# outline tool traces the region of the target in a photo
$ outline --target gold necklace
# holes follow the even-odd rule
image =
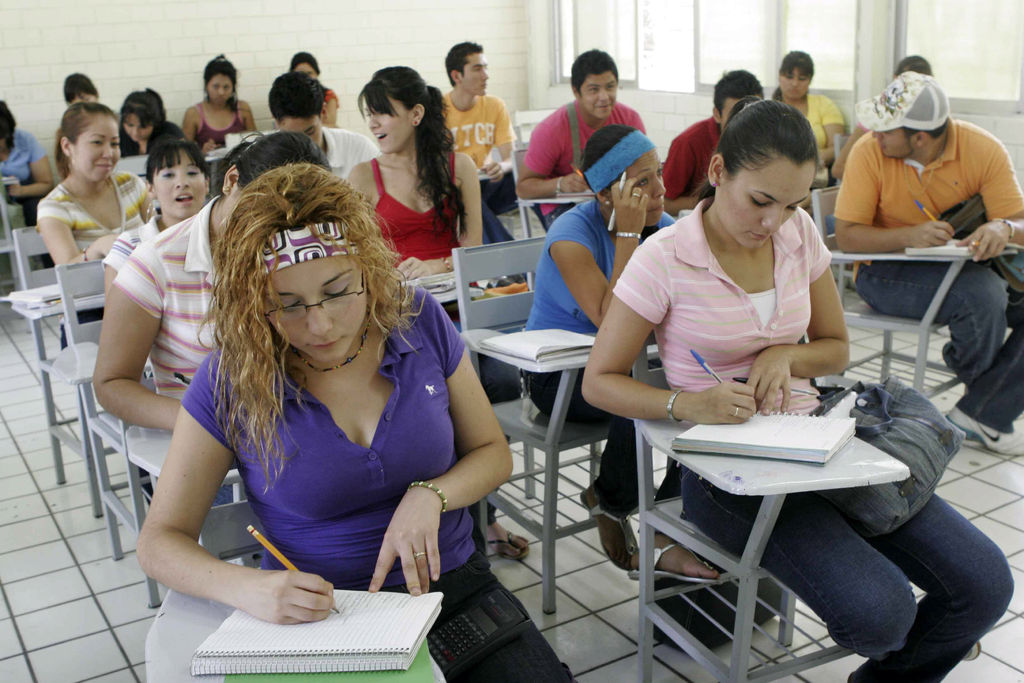
[[[291,350],[302,362],[307,367],[317,372],[323,373],[335,370],[345,366],[354,361],[363,350],[370,326],[370,322],[369,311],[367,311],[367,318],[361,338],[360,344],[356,352],[342,362],[331,367],[323,368],[317,368],[306,360],[295,346],[291,346]]]

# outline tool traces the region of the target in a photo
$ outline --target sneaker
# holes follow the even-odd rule
[[[1001,432],[988,427],[968,416],[955,406],[947,415],[947,419],[966,433],[966,439],[979,443],[986,449],[993,452],[1008,455],[1024,455],[1024,432]]]

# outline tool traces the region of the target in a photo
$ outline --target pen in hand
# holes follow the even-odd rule
[[[812,396],[818,395],[811,391],[794,387],[790,387],[790,392],[800,394]],[[733,377],[732,381],[745,384],[749,381],[747,377]]]
[[[264,536],[250,524],[247,527],[247,531],[265,548],[287,569],[291,571],[299,571],[297,567],[289,560]],[[339,613],[336,607],[331,607],[331,611],[337,614]]]
[[[723,383],[724,380],[711,368],[697,351],[691,349],[690,353],[703,369],[708,374],[714,378],[719,383]]]
[[[609,232],[614,233],[615,215],[615,209],[613,204],[613,207],[610,216],[608,227]],[[619,187],[620,197],[623,189],[626,178],[626,171],[623,171],[619,183]]]
[[[921,212],[930,220],[936,223],[938,220],[920,201],[915,199],[914,202]]]

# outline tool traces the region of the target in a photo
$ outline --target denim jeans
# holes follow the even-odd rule
[[[573,680],[548,643],[535,626],[531,625],[520,637],[507,643],[495,652],[489,654],[474,667],[457,678],[449,679],[450,683],[517,683],[523,681],[534,683],[566,683]],[[489,561],[477,551],[462,566],[442,573],[438,581],[431,583],[430,592],[443,592],[442,607],[435,628],[461,612],[471,609],[487,591],[502,586],[491,571]],[[392,592],[405,592],[404,584],[383,589]],[[519,602],[513,594],[512,600]]]
[[[581,388],[583,373],[579,372],[567,413],[567,421],[594,422],[611,418],[606,445],[600,460],[600,472],[594,483],[595,494],[602,510],[617,516],[625,516],[636,510],[639,500],[634,422],[629,419],[611,415],[590,405],[582,396]],[[561,373],[527,373],[527,388],[532,400],[539,410],[548,416],[552,411]],[[674,462],[657,493],[656,500],[679,496],[678,474],[671,474],[675,468]]]
[[[508,241],[513,239],[496,215],[514,210],[517,206],[514,180],[512,174],[506,174],[498,181],[480,180],[481,196],[481,209],[483,229],[483,244],[489,244]]]
[[[1006,282],[989,267],[968,261],[954,282],[936,317],[936,322],[949,325],[951,340],[943,349],[944,360],[966,386],[965,393],[957,405],[960,410],[988,427],[1004,432],[1013,432],[1013,423],[1024,411],[1024,301],[1017,292],[1008,293]],[[859,268],[856,281],[857,291],[871,307],[884,314],[913,318],[922,317],[948,266],[942,263],[876,262]],[[1008,326],[1013,332],[1006,338]]]
[[[919,683],[941,680],[1004,613],[1013,592],[1013,579],[1003,553],[991,540],[936,495],[910,520],[890,534],[866,538],[858,534],[836,508],[814,492],[787,495],[760,563],[788,586],[825,622],[834,641],[870,659],[855,672],[854,681],[912,681]],[[730,551],[741,554],[762,498],[730,495],[683,468],[682,487],[685,517]],[[910,582],[925,590],[925,597],[917,603]]]

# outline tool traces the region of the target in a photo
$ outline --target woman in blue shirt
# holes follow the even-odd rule
[[[560,329],[595,334],[611,301],[614,286],[642,237],[675,221],[663,211],[665,188],[662,180],[660,162],[653,142],[635,128],[616,124],[605,126],[593,134],[585,148],[581,170],[589,186],[597,193],[594,200],[577,206],[558,217],[551,226],[536,273],[534,300],[526,329]],[[598,479],[580,495],[583,504],[597,520],[602,545],[612,562],[627,571],[638,567],[638,546],[628,518],[638,505],[638,492],[633,421],[613,416],[586,403],[581,394],[582,372],[573,391],[566,419],[573,421],[598,421],[612,418]],[[714,577],[716,573],[664,536],[656,537],[657,569],[686,577]],[[527,373],[527,386],[532,400],[540,411],[551,415],[561,372],[547,373]],[[676,493],[671,486],[660,492],[662,496]]]
[[[0,168],[7,194],[23,206],[26,225],[36,225],[36,208],[40,199],[53,188],[53,179],[48,157],[44,149],[30,132],[17,129],[14,117],[4,102],[0,100]]]

